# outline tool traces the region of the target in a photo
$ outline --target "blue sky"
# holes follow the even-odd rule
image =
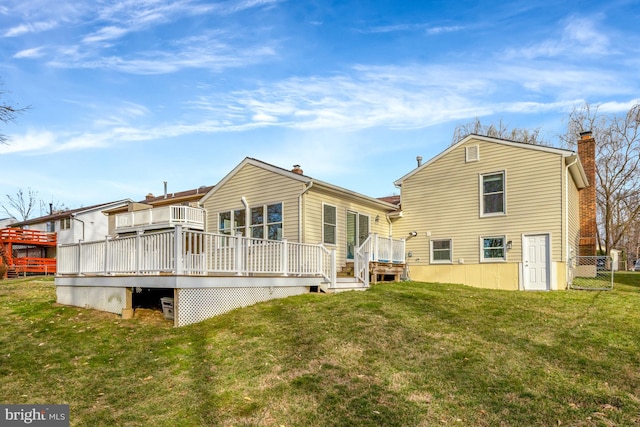
[[[640,99],[640,1],[423,1],[135,0],[3,0],[0,4],[0,74],[4,101],[31,108],[15,123],[0,126],[0,131],[11,138],[10,145],[0,146],[0,197],[30,186],[43,200],[60,202],[71,208],[126,198],[141,199],[148,193],[161,194],[166,180],[170,193],[216,183],[247,155],[288,169],[299,163],[307,175],[375,197],[398,193],[392,182],[415,168],[417,154],[427,160],[449,146],[455,126],[480,118],[483,123],[502,121],[512,127],[538,128],[551,143],[564,129],[568,112],[581,103],[601,104],[600,111],[623,112]]]

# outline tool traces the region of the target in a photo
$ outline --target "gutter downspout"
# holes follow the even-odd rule
[[[390,214],[388,212],[385,214],[388,225],[388,236],[392,238],[393,238],[393,225],[390,218]]]
[[[245,196],[241,196],[241,201],[244,206],[245,210],[245,228],[247,227],[250,221],[250,211],[248,202]],[[250,237],[251,232],[249,234],[248,229],[245,230],[247,237]],[[235,230],[232,230],[232,235],[235,235]],[[233,225],[232,223],[232,227],[233,229]]]
[[[570,250],[569,245],[569,221],[568,200],[569,196],[568,191],[568,182],[569,168],[577,163],[580,158],[576,157],[573,162],[565,166],[565,231],[565,255],[566,259],[565,278],[566,286],[565,284],[565,289],[568,289],[569,283],[569,277],[570,259],[569,254]]]
[[[302,196],[312,188],[314,182],[313,181],[309,181],[307,185],[300,193],[298,197],[298,243],[303,243],[302,240]]]
[[[71,218],[74,220],[79,221],[82,225],[82,241],[86,240],[85,239],[85,222],[77,217],[76,215],[71,215]],[[75,232],[74,230],[73,236],[75,237]]]

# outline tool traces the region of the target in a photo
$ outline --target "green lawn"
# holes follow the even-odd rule
[[[485,426],[594,426],[640,424],[640,273],[619,273],[613,291],[564,291],[535,293],[485,290],[455,285],[421,283],[377,284],[368,291],[333,295],[309,294],[255,305],[198,324],[176,329],[157,312],[139,311],[133,320],[121,320],[119,316],[55,304],[55,289],[50,279],[0,281],[0,403],[70,403],[71,425],[94,426],[368,426],[430,426],[434,425]]]

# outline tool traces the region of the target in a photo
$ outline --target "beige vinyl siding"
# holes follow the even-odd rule
[[[425,265],[429,263],[429,239],[452,239],[453,249],[453,263],[475,264],[480,262],[480,237],[505,236],[507,241],[512,241],[512,249],[507,252],[507,262],[519,263],[522,258],[522,233],[551,233],[552,249],[552,261],[561,260],[562,223],[563,159],[560,154],[471,139],[467,144],[460,145],[402,182],[402,208],[404,216],[394,227],[394,238],[407,237],[411,231],[417,231],[418,235],[407,240],[407,251],[411,251],[413,256],[408,260],[410,264]],[[480,174],[505,171],[506,215],[480,217]],[[479,161],[465,163],[465,149],[467,145],[479,145]]]
[[[304,190],[304,183],[273,172],[251,165],[247,164],[228,180],[221,188],[217,188],[214,194],[205,201],[203,206],[207,213],[207,223],[206,227],[208,232],[218,232],[218,213],[227,211],[244,208],[241,197],[245,197],[250,207],[267,204],[283,202],[283,238],[294,242],[298,241],[298,195]]]
[[[579,209],[579,191],[570,175],[567,174],[568,184],[568,204],[569,208],[568,215],[568,246],[573,249],[575,255],[579,255],[580,224]],[[565,259],[572,255],[570,253],[565,255]]]
[[[389,224],[386,217],[387,210],[377,207],[372,203],[367,203],[361,199],[344,195],[339,195],[334,192],[326,191],[314,185],[305,195],[303,203],[305,220],[303,228],[304,242],[309,243],[322,243],[322,210],[323,203],[331,205],[336,207],[337,221],[337,243],[335,247],[339,267],[345,263],[346,259],[346,223],[347,211],[352,211],[369,216],[369,227],[370,233],[376,233],[380,236],[389,237]],[[377,215],[379,218],[378,223],[374,222]]]

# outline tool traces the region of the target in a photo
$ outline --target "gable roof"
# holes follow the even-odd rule
[[[470,141],[475,140],[526,149],[539,151],[557,154],[567,158],[574,156],[577,158],[577,154],[571,150],[557,148],[519,142],[497,138],[474,134],[470,134],[461,140],[446,149],[420,166],[414,169],[394,182],[395,187],[401,187],[403,181],[407,179],[449,153],[454,150]],[[579,160],[575,164],[571,158],[572,163],[567,163],[577,170],[571,174],[577,177],[583,177],[586,184],[586,175]]]
[[[45,223],[73,216],[98,210],[102,211],[119,205],[125,205],[132,201],[129,199],[124,199],[122,200],[98,204],[90,206],[73,209],[69,209],[61,211],[55,212],[51,214],[10,224],[11,227],[19,227],[21,226]]]
[[[280,175],[300,182],[308,186],[318,186],[330,191],[344,195],[361,199],[369,203],[374,204],[386,209],[395,210],[397,206],[384,200],[378,199],[361,194],[348,189],[330,184],[323,181],[312,178],[306,175],[294,172],[262,161],[254,158],[246,157],[230,172],[205,195],[199,202],[203,203],[218,191],[227,182],[243,168],[247,165],[251,165]]]
[[[168,203],[174,203],[185,200],[199,199],[208,193],[214,186],[201,186],[195,189],[192,189],[179,192],[169,193],[158,196],[148,195],[145,199],[138,202],[139,203],[144,203],[152,205],[162,205]]]

